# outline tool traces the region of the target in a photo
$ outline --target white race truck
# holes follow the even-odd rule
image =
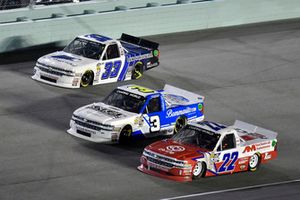
[[[117,40],[108,37],[95,34],[88,34],[86,35],[78,36],[66,47],[61,51],[52,53],[39,58],[34,68],[33,79],[52,85],[69,88],[87,87],[89,85],[94,85],[141,78],[144,71],[159,66],[159,56],[158,43],[153,42],[140,38],[125,34],[122,34],[121,38]]]

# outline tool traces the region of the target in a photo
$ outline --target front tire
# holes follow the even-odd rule
[[[252,171],[256,171],[258,168],[260,164],[261,159],[259,154],[255,153],[256,154],[252,154],[254,155],[250,157],[249,164],[249,170]]]
[[[195,179],[200,177],[204,177],[206,169],[206,166],[204,162],[197,162],[194,166],[192,170],[192,178]]]
[[[83,87],[87,87],[87,86],[92,84],[94,77],[93,71],[89,70],[87,71],[82,75],[80,84],[82,88]]]
[[[131,142],[132,140],[132,128],[130,126],[126,126],[121,130],[119,138],[119,143],[122,144],[127,144]]]

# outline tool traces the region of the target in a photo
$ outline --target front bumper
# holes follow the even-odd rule
[[[68,133],[76,137],[93,142],[100,143],[113,143],[117,142],[118,134],[117,132],[104,130],[98,131],[85,127],[81,126],[77,124],[72,120],[70,122],[70,129],[67,130],[67,134]]]
[[[34,74],[32,77],[32,79],[45,83],[56,86],[60,87],[69,88],[80,88],[80,77],[67,76],[63,75],[57,75],[49,73],[43,71],[37,67],[34,67]]]
[[[139,170],[147,174],[148,174],[163,178],[180,182],[185,182],[192,181],[191,170],[191,168],[187,168],[167,167],[150,161],[144,156],[142,156],[140,160],[141,164],[142,165],[138,166],[138,170]]]
[[[171,175],[165,172],[161,171],[157,171],[151,170],[151,166],[149,169],[149,167],[142,164],[141,165],[137,167],[137,169],[147,174],[162,178],[175,181],[182,182],[188,182],[192,181],[192,180],[191,176],[179,176]]]

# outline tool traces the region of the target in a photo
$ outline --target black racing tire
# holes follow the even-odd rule
[[[250,158],[248,167],[250,172],[251,171],[253,172],[256,171],[259,167],[261,162],[261,158],[260,154],[257,153],[253,154]]]
[[[143,63],[140,62],[136,64],[132,72],[132,77],[131,77],[133,80],[138,79],[142,77],[144,71],[144,67]]]
[[[132,127],[129,125],[125,126],[121,131],[119,136],[119,140],[118,140],[120,144],[129,144],[132,140]]]
[[[182,116],[178,117],[175,123],[174,130],[174,134],[177,134],[187,123],[187,119],[185,118],[187,117]]]
[[[90,85],[92,85],[94,77],[94,74],[92,70],[89,70],[87,71],[83,74],[81,78],[80,85],[82,87],[86,87]]]
[[[205,162],[198,161],[200,162],[196,162],[192,169],[192,178],[195,179],[202,177],[204,177],[206,172],[206,166]]]

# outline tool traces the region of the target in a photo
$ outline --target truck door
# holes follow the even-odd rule
[[[234,133],[229,133],[224,136],[217,149],[216,155],[217,154],[219,158],[219,159],[215,164],[217,173],[219,174],[226,173],[232,173],[235,169],[236,163],[239,157],[239,153],[236,147],[236,139]]]
[[[116,43],[112,44],[109,44],[106,49],[106,50],[103,55],[102,60],[103,62],[101,66],[100,80],[98,80],[104,83],[117,81],[117,80],[120,75],[125,62],[125,59],[124,52],[120,52],[119,45]]]
[[[157,95],[158,96],[150,97],[150,99],[146,102],[148,102],[144,110],[143,115],[144,119],[149,127],[147,132],[152,133],[159,133],[159,132],[161,128],[161,123],[163,119],[163,107],[162,103],[161,96]]]

